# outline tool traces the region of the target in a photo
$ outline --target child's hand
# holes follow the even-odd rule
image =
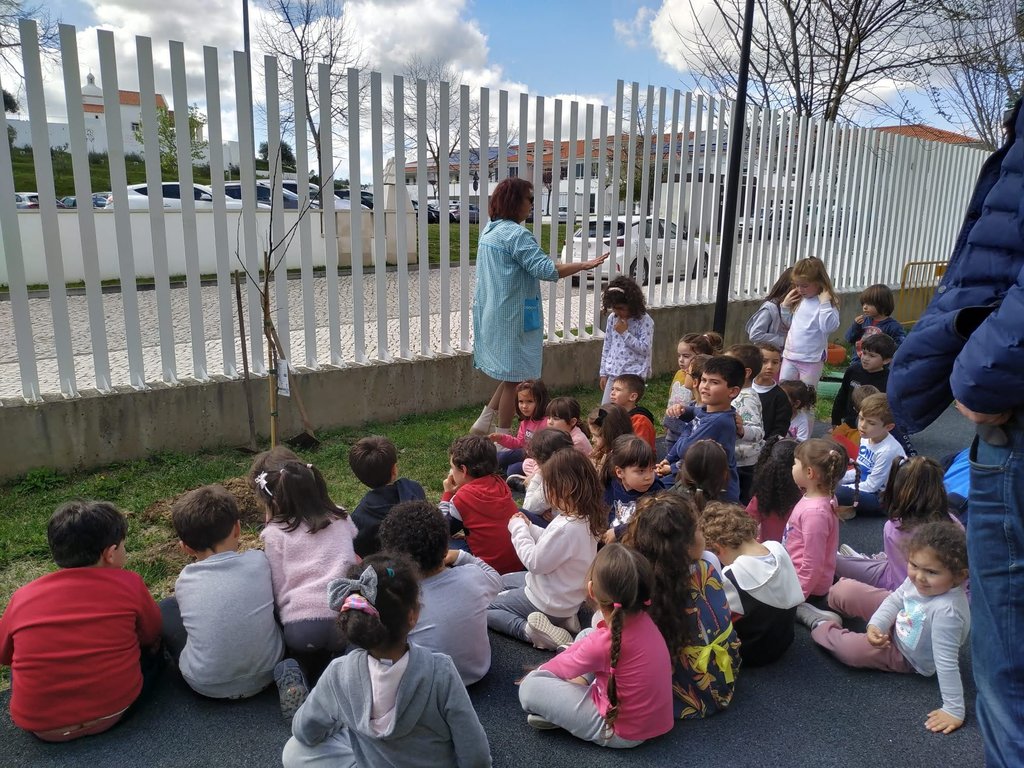
[[[655,473],[659,476],[665,476],[671,473],[671,467],[667,460],[664,460],[655,466]]]
[[[531,523],[530,519],[521,511],[517,511],[517,512],[510,516],[510,520],[518,519],[522,521],[529,526]]]
[[[864,323],[864,316],[862,313],[861,315],[857,315],[854,319],[855,323],[859,325]]]
[[[606,545],[614,543],[616,540],[615,532],[614,528],[610,528],[602,535],[601,539],[602,543]]]
[[[873,625],[868,625],[866,634],[869,644],[876,648],[884,648],[889,646],[890,642],[889,636],[887,633],[883,633],[879,628]]]
[[[738,438],[742,438],[744,434],[744,428],[742,418],[740,414],[737,411],[734,415],[736,426],[736,433]]]
[[[599,387],[602,391],[606,388],[607,382],[607,376],[601,376],[599,379]]]
[[[964,721],[940,709],[938,709],[929,713],[928,717],[925,724],[927,729],[935,733],[939,733],[948,734],[961,727]]]
[[[450,471],[449,473],[443,481],[443,490],[447,493],[454,493],[457,489],[457,485],[452,472]]]
[[[782,307],[792,310],[800,300],[801,297],[799,292],[796,288],[792,288],[786,295],[782,303]]]
[[[666,410],[666,416],[673,418],[678,418],[682,414],[684,406],[681,404],[676,404],[669,406]]]
[[[459,554],[460,550],[453,549],[449,549],[445,556],[444,561],[444,565],[448,567],[454,566]]]
[[[621,334],[625,333],[628,328],[628,324],[626,320],[619,318],[614,325],[614,329],[617,333]]]

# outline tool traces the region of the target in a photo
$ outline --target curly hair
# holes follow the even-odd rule
[[[794,455],[798,442],[788,437],[773,436],[765,443],[755,466],[752,484],[752,497],[756,499],[758,512],[762,515],[773,515],[786,518],[803,495],[793,479],[792,471],[794,463]]]
[[[883,505],[888,511],[888,517],[896,523],[901,531],[910,532],[923,523],[948,521],[948,498],[944,483],[944,474],[940,465],[932,459],[924,456],[896,459],[892,464],[886,486],[882,494]]]
[[[338,624],[344,635],[354,644],[369,651],[394,647],[405,640],[412,628],[409,621],[410,613],[418,607],[420,594],[418,569],[409,557],[399,553],[383,552],[366,558],[360,563],[353,564],[348,570],[347,578],[358,579],[368,567],[377,573],[377,593],[372,603],[378,615],[359,610],[340,610]]]
[[[587,519],[592,535],[596,538],[606,531],[608,520],[608,510],[604,500],[604,491],[593,463],[578,450],[561,450],[556,452],[542,465],[540,470],[547,498],[553,508],[561,510],[564,517]]]
[[[729,468],[727,453],[716,441],[706,439],[694,442],[687,449],[677,474],[676,486],[689,492],[698,511],[702,513],[707,503],[720,498],[722,492],[729,486]]]
[[[965,533],[962,527],[951,520],[940,522],[932,522],[924,523],[915,528],[905,547],[909,560],[914,553],[929,547],[934,551],[940,562],[956,576],[961,575],[968,567],[968,556]]]
[[[701,516],[701,526],[708,548],[714,550],[722,548],[737,549],[748,541],[756,541],[758,533],[758,523],[749,515],[743,507],[737,504],[716,501],[708,504],[704,509]]]
[[[635,280],[626,276],[619,276],[610,281],[602,295],[602,309],[606,312],[610,311],[615,306],[626,305],[631,318],[640,317],[647,313],[645,298],[642,290]]]
[[[623,543],[648,559],[654,571],[654,587],[650,614],[665,639],[673,659],[679,659],[690,640],[689,612],[694,608],[689,575],[694,560],[691,555],[699,527],[697,510],[691,501],[676,493],[662,493],[639,499]]]
[[[423,574],[429,574],[441,568],[448,550],[449,536],[448,522],[437,506],[426,501],[408,501],[397,504],[389,511],[379,527],[379,535],[382,549],[406,554],[415,562]]]
[[[632,423],[627,411],[622,407],[612,403],[605,403],[593,409],[588,416],[588,425],[592,438],[600,438],[599,444],[594,447],[591,453],[591,459],[600,472],[604,472],[605,459],[609,454],[616,439],[624,435],[633,435]]]
[[[527,180],[517,177],[512,177],[502,180],[491,192],[488,203],[488,216],[493,222],[502,219],[519,223],[523,204],[528,198],[532,203],[533,195],[533,185]]]

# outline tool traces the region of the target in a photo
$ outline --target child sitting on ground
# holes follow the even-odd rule
[[[759,529],[757,540],[762,543],[769,540],[779,542],[783,540],[785,527],[793,510],[802,497],[802,492],[794,480],[793,469],[795,461],[794,454],[798,444],[794,439],[776,437],[769,440],[763,449],[755,470],[752,498],[745,511],[758,523]]]
[[[782,544],[776,541],[760,543],[756,540],[758,525],[741,506],[715,502],[706,507],[700,520],[707,548],[716,554],[722,565],[723,584],[733,615],[733,623],[741,643],[740,654],[745,664],[753,666],[768,664],[780,658],[792,643],[796,607],[805,600],[792,561]]]
[[[518,513],[508,521],[508,528],[516,551],[527,571],[508,574],[502,579],[506,591],[498,595],[488,610],[488,628],[548,650],[570,643],[580,626],[577,614],[585,598],[585,577],[597,550],[597,541],[607,526],[607,513],[602,500],[602,490],[598,476],[591,462],[576,451],[561,450],[555,453],[542,467],[545,490],[552,506],[562,511],[545,529],[532,525],[524,514]]]
[[[671,489],[673,493],[678,493],[691,500],[700,514],[707,504],[721,499],[728,486],[729,478],[728,459],[724,449],[717,443],[712,440],[700,440],[690,446],[682,462],[674,484]]]
[[[654,415],[644,407],[639,405],[639,401],[645,393],[646,385],[642,377],[634,374],[623,374],[616,377],[612,384],[610,402],[620,406],[627,411],[631,422],[633,432],[647,442],[655,450],[655,432]]]
[[[735,412],[731,405],[732,400],[737,396],[744,381],[744,366],[738,359],[725,356],[717,356],[708,360],[703,369],[700,386],[702,405],[693,409],[694,416],[692,429],[688,435],[684,435],[669,451],[665,459],[656,467],[659,476],[678,473],[680,459],[684,456],[690,444],[703,439],[712,439],[724,448],[729,461],[730,479],[725,500],[737,501],[739,497],[739,484],[735,461],[735,444],[737,435]]]
[[[574,444],[568,434],[561,430],[546,428],[534,434],[529,444],[529,455],[539,468],[527,481],[522,509],[532,523],[541,527],[546,527],[553,517],[558,514],[558,510],[553,508],[547,498],[544,485],[542,472],[538,471],[550,458],[556,452],[567,448],[572,449]]]
[[[177,661],[182,676],[192,689],[205,696],[222,699],[240,699],[256,695],[274,681],[274,669],[283,656],[284,644],[274,611],[274,595],[270,565],[263,550],[238,551],[240,535],[239,511],[235,498],[218,484],[190,491],[173,505],[172,522],[182,550],[196,560],[183,568],[175,583],[174,596],[161,601],[166,648]],[[284,698],[281,703],[287,717],[299,704]]]
[[[500,450],[498,455],[499,469],[506,475],[523,474],[523,462],[526,457],[526,448],[532,435],[547,426],[545,413],[549,399],[547,389],[542,380],[532,379],[520,383],[516,388],[516,411],[519,421],[518,433],[514,436],[500,431],[489,434],[489,439],[505,450]]]
[[[549,402],[546,411],[547,427],[561,430],[571,437],[575,449],[587,457],[591,456],[593,448],[589,433],[581,419],[581,408],[579,403],[575,398],[563,396],[554,398]],[[537,464],[528,458],[524,462],[523,473],[528,480],[537,470]]]
[[[298,666],[304,667],[305,678],[315,680],[332,656],[343,651],[345,642],[336,627],[337,615],[327,604],[327,584],[340,575],[357,559],[353,549],[356,527],[346,513],[330,499],[323,477],[313,465],[294,460],[279,461],[280,453],[267,452],[257,456],[250,471],[258,499],[267,511],[267,523],[260,535],[270,566],[277,614],[283,628],[285,644],[293,658],[285,660],[274,673],[280,687],[302,688]]]
[[[898,347],[906,337],[906,332],[901,323],[891,317],[895,306],[895,302],[891,289],[885,284],[876,284],[868,287],[860,295],[859,299],[862,309],[862,314],[857,316],[846,334],[846,341],[855,346],[851,362],[856,363],[862,352],[862,341],[878,334],[885,334],[893,340],[894,347]]]
[[[895,342],[886,334],[876,334],[865,339],[859,362],[852,363],[845,372],[831,411],[832,437],[848,439],[855,446],[859,444],[860,437],[857,428],[857,408],[853,396],[861,387],[870,386],[878,392],[885,392],[888,378],[888,367],[892,360],[896,347]]]
[[[603,617],[595,630],[584,630],[571,646],[522,680],[519,691],[520,703],[528,714],[527,723],[541,730],[560,726],[579,738],[612,748],[629,748],[671,731],[673,725],[672,664],[665,641],[648,614],[654,579],[650,564],[641,555],[618,544],[608,545],[597,555],[588,574],[587,591]]]
[[[421,596],[418,620],[409,635],[411,641],[433,652],[446,654],[451,657],[464,684],[471,685],[486,675],[492,661],[487,629],[487,608],[502,588],[501,575],[483,561],[467,552],[448,548],[449,533],[447,522],[437,507],[429,502],[405,502],[395,506],[381,525],[380,534],[384,550],[408,555],[419,568],[421,576]]]
[[[520,513],[508,486],[497,473],[497,454],[494,444],[484,437],[468,435],[456,439],[450,448],[450,470],[443,482],[443,492],[440,508],[450,521],[452,530],[464,529],[470,551],[501,574],[519,572],[522,567],[507,530],[509,519]]]
[[[847,472],[836,492],[836,497],[841,508],[840,517],[848,520],[857,513],[872,516],[885,515],[885,510],[881,495],[884,491],[891,467],[895,460],[905,458],[906,454],[899,442],[890,432],[894,427],[894,419],[885,394],[876,394],[865,398],[861,405],[858,424],[861,439],[855,467]]]
[[[766,440],[776,436],[782,437],[788,435],[793,413],[789,397],[776,381],[781,365],[781,349],[769,343],[760,343],[756,345],[761,354],[761,372],[753,378],[752,387],[760,399],[762,410],[762,419]]]
[[[124,569],[127,520],[112,504],[100,501],[72,501],[56,509],[47,526],[47,542],[59,570],[41,577],[15,591],[0,620],[0,664],[12,666],[10,712],[14,724],[45,741],[60,742],[100,733],[114,726],[151,691],[164,660],[160,648],[161,614],[139,574]]]
[[[630,373],[646,378],[651,375],[654,326],[653,319],[647,311],[643,291],[633,279],[625,276],[619,276],[610,281],[602,296],[602,309],[608,314],[600,364],[600,378],[599,385],[603,392],[602,402],[611,402],[611,386],[614,378],[620,375]]]
[[[423,766],[491,766],[487,738],[451,658],[407,641],[410,632],[416,624],[420,608],[416,566],[404,555],[383,552],[351,567],[347,577],[331,582],[329,600],[335,611],[340,611],[340,627],[356,650],[332,662],[292,722],[292,736],[282,750],[283,768],[297,768],[309,766],[393,766],[410,764],[412,755]]]
[[[868,622],[866,635],[843,629],[840,615],[806,606],[798,608],[797,618],[811,630],[812,639],[848,666],[938,677],[942,707],[928,713],[924,726],[933,732],[948,734],[962,726],[966,712],[959,663],[960,652],[968,639],[970,627],[970,609],[963,585],[968,573],[966,538],[963,529],[951,521],[925,523],[916,528],[907,543],[908,578],[891,593],[848,579],[842,579],[830,589],[828,606],[841,614],[862,618]]]
[[[633,429],[626,409],[612,403],[607,403],[596,407],[588,414],[587,425],[591,436],[592,450],[590,457],[600,475],[603,471],[603,467],[615,441],[620,436],[633,434]]]
[[[697,510],[689,500],[674,492],[645,497],[638,505],[623,543],[646,557],[653,567],[655,577],[650,614],[666,641],[673,664],[674,712],[678,719],[710,717],[730,704],[735,688],[735,678],[740,666],[739,640],[731,621],[731,614],[719,571],[713,562],[714,556],[706,552]]]
[[[798,380],[784,380],[778,385],[788,396],[791,408],[791,418],[788,436],[800,442],[807,440],[813,435],[815,420],[814,408],[816,403],[816,389]]]
[[[761,372],[761,351],[753,344],[741,344],[730,347],[726,354],[739,360],[744,365],[745,375],[743,387],[731,403],[736,412],[737,439],[735,449],[737,471],[739,479],[739,501],[743,504],[749,503],[754,468],[763,445],[765,434],[760,397],[752,387],[753,379]]]
[[[664,487],[654,470],[656,459],[653,449],[641,437],[631,434],[617,437],[601,477],[605,488],[604,501],[610,510],[608,516],[608,528],[601,539],[605,545],[621,539],[635,510],[638,500],[649,494],[660,492]]]
[[[352,512],[352,520],[358,530],[354,545],[354,551],[359,557],[364,558],[380,550],[378,530],[380,524],[394,505],[407,501],[426,500],[426,495],[421,485],[413,480],[398,477],[397,450],[392,440],[382,436],[368,436],[357,441],[349,450],[349,464],[355,477],[370,489]]]

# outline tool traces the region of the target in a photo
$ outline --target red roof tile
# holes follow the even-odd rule
[[[885,126],[877,128],[878,131],[913,138],[951,144],[974,144],[979,143],[978,139],[965,135],[944,130],[921,124],[907,124],[909,125]]]

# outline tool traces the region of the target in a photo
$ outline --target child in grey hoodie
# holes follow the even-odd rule
[[[330,605],[340,612],[340,626],[357,650],[331,663],[292,720],[292,738],[286,743],[282,757],[284,768],[320,765],[343,766],[453,766],[480,768],[492,765],[487,739],[451,658],[408,643],[408,634],[417,623],[419,612],[419,586],[415,565],[404,555],[380,555],[371,556],[348,571],[349,578],[337,579],[330,585]]]

